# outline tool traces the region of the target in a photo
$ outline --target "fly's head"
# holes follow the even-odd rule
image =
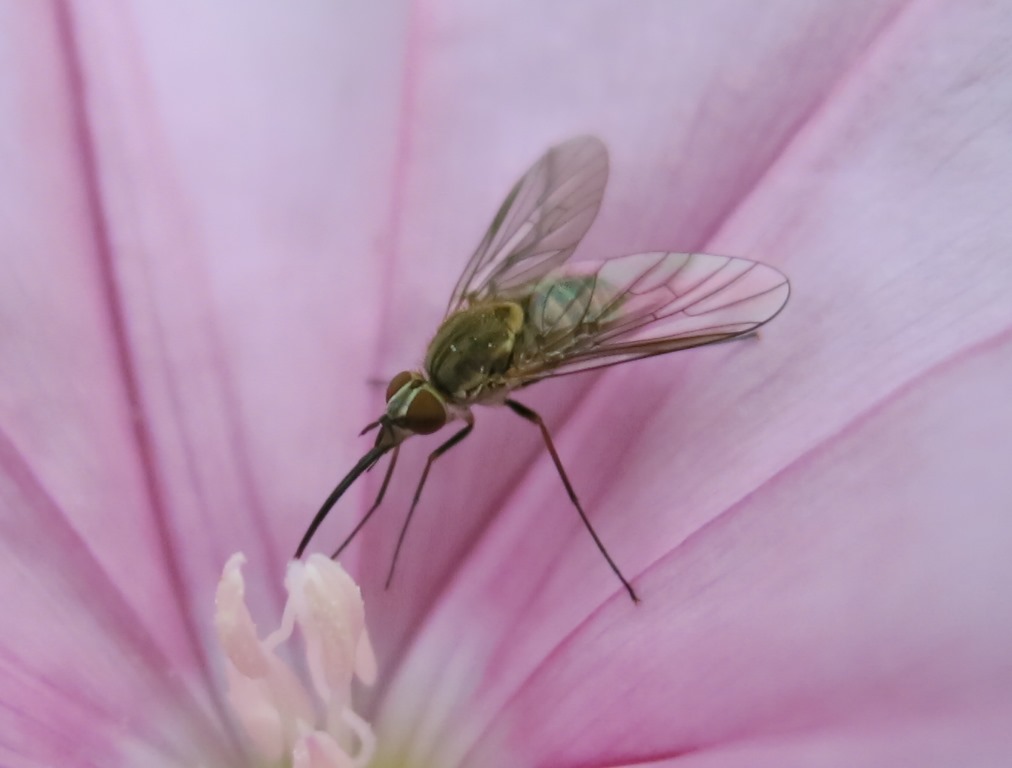
[[[442,428],[450,419],[444,399],[421,373],[410,371],[404,371],[393,377],[386,390],[387,411],[376,423],[368,427],[380,426],[381,430],[377,438],[377,444],[386,443],[392,446],[398,444],[412,434],[431,434]]]

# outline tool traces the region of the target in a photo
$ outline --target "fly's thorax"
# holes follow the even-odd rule
[[[449,397],[461,401],[473,401],[489,389],[501,386],[502,376],[510,366],[516,340],[524,325],[524,312],[520,305],[507,301],[483,304],[456,312],[443,322],[427,351],[425,366],[433,385]]]
[[[387,409],[385,417],[391,425],[419,434],[430,434],[442,428],[450,418],[443,396],[418,372],[406,371],[394,376],[387,388]]]

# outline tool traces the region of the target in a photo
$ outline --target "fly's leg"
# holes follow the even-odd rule
[[[505,403],[512,411],[526,420],[536,425],[540,430],[545,443],[571,501],[577,510],[582,520],[597,546],[611,568],[623,585],[635,604],[640,601],[629,581],[625,578],[607,551],[594,529],[580,504],[555,448],[549,432],[547,428],[539,414],[516,401],[507,399]]]
[[[474,425],[473,418],[468,414],[466,418],[467,424],[445,442],[436,448],[429,456],[418,484],[408,513],[399,535],[385,584],[385,588],[389,588],[393,577],[398,557],[409,525],[418,502],[424,485],[431,467],[435,460],[459,443],[470,434]]]
[[[364,526],[381,503],[385,495],[395,467],[399,452],[399,445],[393,449],[389,465],[376,498],[373,504],[367,512],[333,554],[330,558],[336,560]]]

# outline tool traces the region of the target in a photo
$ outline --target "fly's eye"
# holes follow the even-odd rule
[[[439,398],[426,388],[417,389],[403,417],[403,425],[413,432],[420,434],[429,434],[435,432],[445,425],[447,418],[445,406]]]
[[[419,378],[415,372],[405,371],[394,376],[387,387],[386,394],[386,401],[389,402],[394,396],[398,392],[407,384],[414,379]]]

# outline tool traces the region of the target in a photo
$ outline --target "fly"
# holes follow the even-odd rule
[[[429,455],[398,538],[386,582],[388,587],[408,528],[433,463],[470,434],[474,428],[473,405],[503,405],[538,429],[570,500],[602,555],[634,602],[640,598],[608,552],[583,509],[559,458],[547,427],[539,414],[512,398],[513,391],[548,378],[590,370],[670,352],[749,337],[781,311],[789,296],[789,280],[775,268],[746,259],[698,253],[648,252],[594,262],[566,264],[598,213],[608,177],[608,151],[599,139],[585,135],[549,149],[511,189],[454,288],[443,320],[427,349],[422,369],[397,373],[386,388],[386,412],[362,431],[378,430],[375,443],[331,493],[310,524],[294,555],[300,558],[324,518],[351,484],[388,452],[392,455],[374,503],[333,555],[337,558],[380,506],[389,485],[402,442],[414,434],[432,434],[455,420],[464,425]]]

